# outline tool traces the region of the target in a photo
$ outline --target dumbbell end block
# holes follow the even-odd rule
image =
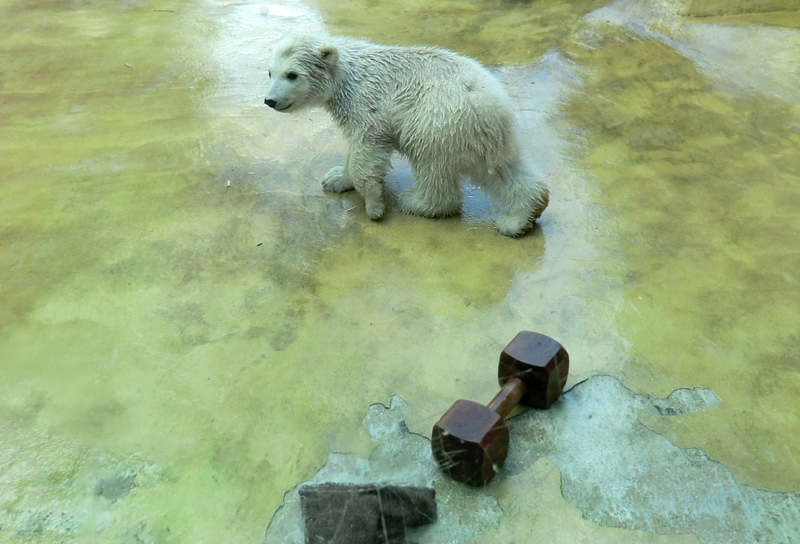
[[[455,480],[475,486],[483,486],[492,478],[506,460],[509,444],[509,433],[503,422],[503,418],[495,412],[480,404],[465,400],[458,400],[433,427],[432,438],[432,449],[434,457],[444,471]]]
[[[569,356],[564,347],[554,339],[538,333],[523,330],[508,344],[501,354],[498,375],[498,383],[502,386],[512,377],[517,377],[525,383],[526,391],[520,403],[536,408],[548,408],[557,399],[567,382],[569,369]]]

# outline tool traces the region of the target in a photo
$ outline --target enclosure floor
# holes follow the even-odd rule
[[[535,330],[558,339],[571,354],[569,389],[576,403],[610,379],[608,406],[633,410],[681,389],[701,388],[719,403],[675,412],[643,410],[628,421],[668,445],[706,457],[740,484],[800,506],[800,328],[800,20],[797,1],[782,2],[787,11],[692,18],[681,0],[481,1],[336,0],[298,1],[0,0],[0,543],[257,543],[287,491],[316,474],[331,451],[369,457],[377,444],[361,424],[371,404],[403,398],[407,428],[427,438],[434,423],[456,398],[486,402],[495,394],[497,355],[519,330]],[[463,216],[437,221],[403,215],[396,206],[396,195],[411,184],[409,165],[398,157],[387,181],[388,213],[379,223],[368,220],[358,195],[323,193],[320,181],[327,169],[344,161],[347,143],[322,109],[283,116],[264,106],[268,49],[283,32],[322,30],[390,44],[431,44],[472,56],[490,67],[511,91],[530,156],[551,189],[551,203],[534,230],[518,240],[499,236],[492,225],[498,211],[477,190],[468,189]],[[679,531],[658,521],[654,504],[630,489],[625,512],[608,509],[602,493],[619,484],[613,474],[597,488],[562,489],[562,481],[585,456],[575,449],[573,457],[544,454],[509,473],[484,492],[504,510],[498,522],[464,537],[430,536],[422,542],[647,542],[716,542],[702,524],[722,527],[723,542],[757,542],[731,533],[712,516]],[[595,458],[626,456],[625,429],[590,445]],[[765,520],[743,511],[744,523],[769,525],[776,535],[797,517]],[[657,451],[634,461],[658,485]]]

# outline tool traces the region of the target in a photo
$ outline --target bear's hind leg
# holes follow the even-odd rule
[[[526,166],[522,164],[518,164],[511,167],[492,169],[481,175],[473,176],[472,181],[484,190],[492,198],[498,201],[504,208],[496,222],[496,227],[499,233],[507,236],[516,237],[525,233],[541,215],[549,203],[549,192],[547,188],[535,174]]]
[[[450,170],[445,165],[424,165],[412,164],[412,175],[414,179],[414,186],[401,194],[399,198],[399,205],[402,212],[408,214],[431,218],[438,217],[447,217],[461,213],[463,201],[463,195],[458,173]]]

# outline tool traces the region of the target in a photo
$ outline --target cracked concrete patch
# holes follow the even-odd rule
[[[519,475],[506,479],[488,491],[498,499],[503,512],[503,519],[499,526],[490,529],[468,542],[472,544],[516,543],[521,544],[544,542],[550,544],[697,544],[701,541],[692,535],[657,535],[647,532],[605,527],[586,519],[578,508],[563,498],[561,494],[561,476],[554,464],[545,458],[540,458],[530,469]]]
[[[720,401],[711,389],[697,387],[690,389],[680,389],[675,391],[665,399],[653,399],[653,405],[661,416],[671,416],[682,415],[690,413],[719,407]]]
[[[562,472],[562,495],[580,509],[585,517],[602,525],[666,534],[694,534],[706,543],[737,544],[796,542],[800,541],[800,493],[777,493],[760,490],[739,483],[725,466],[696,449],[681,449],[640,423],[640,415],[666,414],[671,417],[716,407],[720,402],[710,389],[680,389],[663,400],[633,393],[614,378],[600,376],[577,385],[548,411],[528,411],[509,422],[512,439],[506,470],[513,475],[523,472],[544,456]]]

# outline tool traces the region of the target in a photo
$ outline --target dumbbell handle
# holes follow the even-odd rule
[[[492,400],[488,405],[488,408],[496,412],[504,419],[518,403],[526,391],[526,387],[523,381],[516,377],[510,377],[498,394]]]

